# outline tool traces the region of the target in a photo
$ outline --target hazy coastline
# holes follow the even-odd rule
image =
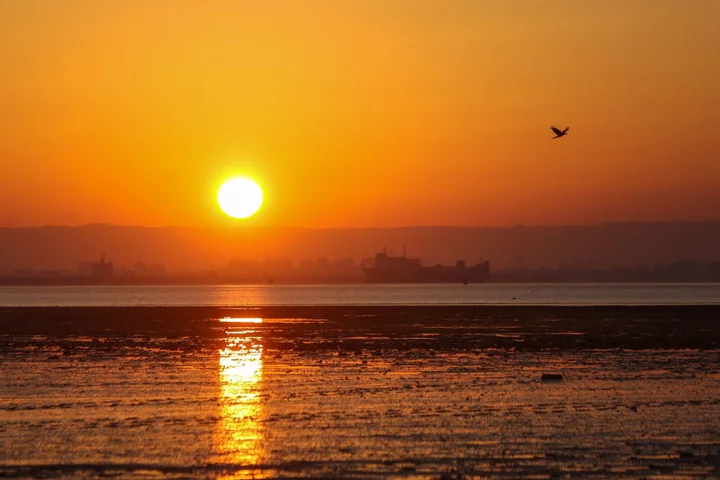
[[[390,253],[419,257],[424,265],[454,265],[457,260],[465,260],[469,266],[481,260],[490,260],[492,274],[545,277],[550,273],[577,276],[594,271],[626,280],[652,278],[683,280],[682,276],[690,274],[698,279],[709,273],[697,267],[720,266],[720,221],[634,222],[581,225],[486,227],[404,227],[392,228],[318,229],[287,227],[239,226],[232,228],[131,227],[107,225],[92,225],[72,227],[0,228],[0,277],[88,275],[84,272],[104,254],[115,266],[115,276],[154,277],[168,275],[178,277],[211,276],[256,278],[260,282],[290,276],[313,276],[317,279],[346,275],[362,278],[361,261],[370,259],[386,247]],[[662,271],[674,265],[674,270]]]

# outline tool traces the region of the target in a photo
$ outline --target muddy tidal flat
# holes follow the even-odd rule
[[[236,308],[194,307],[0,308],[0,478],[275,478],[279,477],[348,478],[716,478],[720,476],[720,306],[555,307],[516,306],[326,307]]]

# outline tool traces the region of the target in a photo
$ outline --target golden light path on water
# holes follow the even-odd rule
[[[223,318],[219,322],[235,324],[227,329],[224,348],[219,351],[219,370],[220,390],[219,395],[220,417],[215,444],[219,462],[232,465],[241,465],[251,467],[262,462],[263,451],[262,404],[261,396],[262,378],[262,345],[257,331],[252,328],[241,328],[243,324],[249,325],[262,323],[262,319]],[[234,474],[231,478],[237,478]]]
[[[221,319],[220,320],[221,323],[242,323],[246,324],[251,323],[255,323],[255,324],[263,322],[262,318],[236,318],[226,317]]]

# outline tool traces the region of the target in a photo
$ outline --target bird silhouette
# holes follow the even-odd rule
[[[552,131],[557,135],[553,138],[553,139],[561,137],[567,134],[569,127],[567,127],[563,130],[561,130],[553,126],[551,126]]]

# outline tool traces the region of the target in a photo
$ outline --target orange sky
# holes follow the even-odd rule
[[[233,0],[26,0],[0,2],[0,226],[95,223],[201,226],[228,225],[214,200],[221,180],[240,174],[252,175],[264,188],[267,202],[252,222],[313,227],[349,226],[562,224],[630,220],[709,219],[720,215],[720,0],[576,0],[572,1],[466,0],[249,1]],[[571,126],[569,137],[552,141],[549,125]]]

